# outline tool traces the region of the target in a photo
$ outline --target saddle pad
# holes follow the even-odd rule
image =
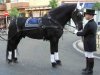
[[[41,18],[35,18],[31,17],[26,20],[25,27],[36,27],[34,28],[39,27],[40,21],[41,23]]]

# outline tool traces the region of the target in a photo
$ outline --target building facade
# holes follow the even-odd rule
[[[7,11],[9,12],[11,9],[15,7],[19,10],[20,14],[25,16],[28,17],[30,12],[32,12],[34,17],[40,17],[44,15],[46,13],[51,9],[48,5],[49,5],[49,1],[51,0],[0,0],[0,16],[4,16],[4,12]],[[96,2],[100,2],[100,0],[80,0],[81,3],[85,2],[86,4],[85,3],[85,8],[92,8],[93,4]],[[66,3],[77,3],[78,0],[58,0],[59,5]]]
[[[28,12],[33,11],[33,13],[37,11],[38,11],[42,14],[47,12],[46,11],[44,12],[41,12],[41,11],[43,10],[44,11],[43,9],[47,10],[47,11],[51,8],[48,7],[49,3],[50,0],[0,0],[0,15],[3,15],[4,11],[11,11],[9,10],[15,7],[17,7],[20,13],[26,14],[26,16],[28,16]],[[77,3],[78,0],[58,0],[59,5],[63,4],[64,3]],[[94,3],[100,1],[98,0],[80,0],[80,2],[86,2],[87,4],[86,3],[87,6],[86,7],[90,6]],[[38,10],[42,10],[40,11]]]

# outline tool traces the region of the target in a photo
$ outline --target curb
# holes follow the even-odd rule
[[[84,51],[80,50],[77,46],[78,41],[81,41],[79,40],[75,41],[73,44],[73,48],[74,46],[75,50],[83,54],[84,54]],[[100,59],[100,57],[95,55],[94,54],[94,58]]]

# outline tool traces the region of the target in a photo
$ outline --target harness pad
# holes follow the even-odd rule
[[[31,27],[33,28],[36,27],[34,28],[41,26],[39,25],[41,22],[41,18],[35,18],[31,17],[27,19],[25,25],[26,29],[27,27]]]

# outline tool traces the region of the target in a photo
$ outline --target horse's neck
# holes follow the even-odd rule
[[[74,10],[76,6],[77,5],[67,5],[59,7],[53,11],[50,12],[53,18],[55,19],[64,27],[65,24],[71,19],[71,15]]]

